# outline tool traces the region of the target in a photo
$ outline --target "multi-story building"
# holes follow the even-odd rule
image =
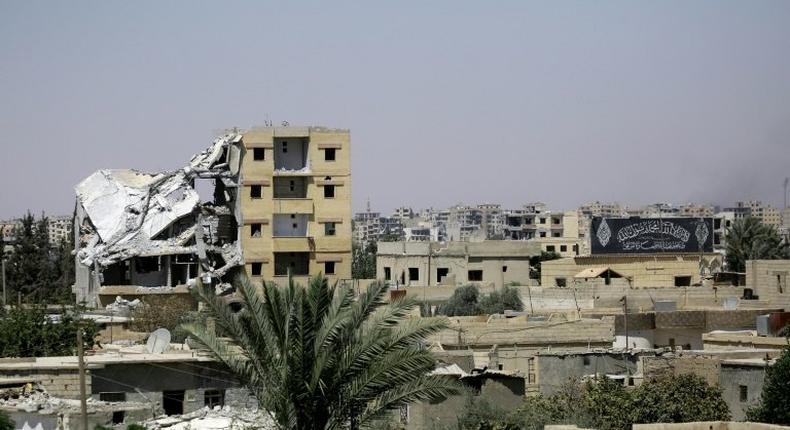
[[[777,228],[781,226],[782,222],[781,212],[770,205],[765,205],[759,201],[738,201],[733,208],[725,208],[724,211],[733,212],[736,219],[744,218],[750,216],[757,218],[764,224],[773,226]]]
[[[91,306],[103,306],[121,296],[129,299],[148,294],[184,295],[190,301],[188,286],[197,278],[221,291],[231,290],[237,271],[244,270],[252,280],[282,282],[291,274],[304,284],[307,276],[325,273],[332,281],[351,278],[350,140],[348,131],[313,127],[267,127],[241,132],[235,130],[215,139],[211,146],[192,157],[185,167],[167,172],[150,174],[128,169],[99,170],[76,185],[75,245],[76,299]],[[213,184],[212,191],[202,194],[198,191]]]
[[[73,216],[56,216],[48,218],[48,232],[50,245],[56,246],[64,240],[68,240],[73,230]]]
[[[504,239],[504,235],[505,217],[501,205],[486,203],[476,206],[482,215],[481,220],[481,228],[485,233],[486,239],[493,240],[499,240]]]
[[[240,174],[242,188],[240,206],[242,227],[240,233],[247,273],[254,279],[282,279],[290,274],[297,277],[323,273],[331,278],[342,279],[351,277],[351,193],[350,136],[349,131],[316,127],[268,127],[249,130],[243,134],[244,153],[242,158]]]
[[[607,203],[596,201],[580,206],[578,211],[584,216],[589,218],[596,216],[611,218],[614,217],[621,217],[625,216],[625,210],[617,203]]]
[[[380,221],[381,217],[379,212],[371,212],[369,209],[368,211],[354,214],[353,224],[353,240],[359,243],[366,243],[378,240],[381,229],[381,225]]]

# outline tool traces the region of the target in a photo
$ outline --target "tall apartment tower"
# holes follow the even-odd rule
[[[308,276],[324,273],[332,280],[351,279],[352,227],[351,198],[350,135],[348,130],[330,129],[319,127],[288,127],[254,128],[244,133],[242,139],[244,148],[241,166],[240,232],[246,271],[253,280],[282,283],[290,274],[303,283]]]

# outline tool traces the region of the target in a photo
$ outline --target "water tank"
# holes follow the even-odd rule
[[[769,336],[770,332],[769,327],[769,315],[760,315],[756,317],[756,327],[758,336]]]

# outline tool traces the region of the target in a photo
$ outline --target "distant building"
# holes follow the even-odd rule
[[[395,285],[413,286],[459,285],[469,283],[477,283],[499,287],[511,282],[522,283],[529,283],[530,269],[529,258],[540,254],[539,244],[528,241],[484,241],[482,242],[380,242],[378,245],[376,278],[385,280]]]
[[[724,209],[725,212],[730,212],[734,213],[735,219],[739,219],[751,216],[757,218],[764,224],[776,227],[777,228],[782,225],[782,216],[780,210],[769,205],[765,205],[759,201],[737,201],[734,207]]]

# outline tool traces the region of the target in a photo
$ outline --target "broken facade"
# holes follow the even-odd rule
[[[77,279],[74,288],[78,302],[85,301],[89,306],[106,305],[119,295],[128,298],[151,293],[186,294],[189,281],[198,276],[216,286],[219,292],[227,291],[235,268],[243,269],[254,280],[286,280],[288,275],[303,277],[324,273],[331,279],[348,279],[351,275],[350,139],[348,131],[313,127],[264,127],[240,133],[233,132],[216,139],[210,147],[193,157],[185,167],[169,172],[151,174],[132,170],[99,170],[76,186],[75,250]],[[213,194],[200,196],[203,185],[213,185]]]
[[[74,288],[77,301],[93,306],[104,304],[100,299],[104,286],[123,287],[121,291],[133,294],[140,288],[156,287],[162,293],[178,286],[186,286],[189,280],[200,274],[204,280],[227,286],[231,269],[244,263],[236,227],[240,209],[237,194],[241,159],[243,154],[242,134],[230,133],[215,140],[209,148],[194,156],[186,166],[176,171],[153,174],[130,170],[99,170],[78,184],[75,189],[77,195],[75,225],[76,281]],[[200,196],[195,188],[198,181],[209,181],[214,183],[214,196]]]

